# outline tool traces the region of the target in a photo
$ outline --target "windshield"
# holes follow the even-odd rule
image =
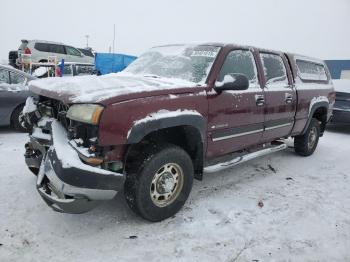
[[[124,71],[129,73],[146,76],[147,77],[160,77],[181,79],[200,84],[204,84],[215,59],[221,47],[202,45],[173,45],[171,46],[164,46],[152,48],[147,52],[142,55],[127,67]]]

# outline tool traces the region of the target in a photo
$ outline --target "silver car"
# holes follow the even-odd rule
[[[17,130],[22,131],[27,131],[20,123],[20,118],[22,113],[23,107],[28,96],[34,94],[31,94],[27,87],[28,82],[37,78],[6,65],[0,65],[0,126],[5,126],[10,125]]]
[[[30,55],[32,63],[37,63],[48,62],[49,57],[56,57],[59,63],[63,58],[65,62],[88,63],[94,63],[94,57],[84,55],[81,51],[76,48],[62,43],[54,42],[39,40],[23,40],[18,50],[19,64],[22,54]]]

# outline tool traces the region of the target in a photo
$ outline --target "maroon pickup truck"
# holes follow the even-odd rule
[[[245,46],[215,43],[198,45],[174,45],[155,47],[142,55],[121,73],[102,76],[87,76],[72,78],[38,80],[31,83],[30,90],[38,95],[37,99],[28,98],[24,110],[26,123],[34,126],[26,146],[25,160],[31,171],[37,175],[37,188],[44,201],[57,212],[80,213],[90,210],[102,201],[114,198],[118,191],[123,190],[128,204],[137,214],[150,221],[159,221],[172,216],[181,209],[189,195],[192,187],[193,178],[202,179],[202,173],[215,172],[259,156],[285,149],[284,138],[293,137],[295,152],[306,157],[313,153],[332,114],[335,94],[328,70],[323,61],[302,56]]]

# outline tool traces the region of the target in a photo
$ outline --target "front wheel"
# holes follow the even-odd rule
[[[310,122],[309,126],[304,134],[300,136],[296,136],[294,139],[294,144],[295,152],[300,155],[304,156],[308,156],[312,154],[315,150],[317,146],[319,140],[320,134],[320,125],[318,120],[314,118]]]
[[[180,210],[189,196],[192,187],[193,179],[193,167],[191,157],[182,149],[174,145],[168,145],[159,149],[155,152],[151,151],[145,154],[144,158],[140,161],[138,165],[132,167],[128,173],[124,191],[127,202],[131,209],[145,219],[154,222],[163,220],[172,216]]]
[[[13,112],[11,116],[11,124],[13,128],[17,131],[22,132],[29,132],[30,128],[29,126],[27,127],[25,127],[21,124],[23,116],[23,109],[24,105],[17,107]]]

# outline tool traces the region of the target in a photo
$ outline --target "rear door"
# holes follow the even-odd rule
[[[264,121],[264,131],[262,139],[262,142],[268,142],[289,135],[293,127],[296,108],[296,92],[293,83],[289,66],[285,56],[279,53],[265,52],[260,52],[260,57],[264,73],[265,108]]]
[[[56,58],[58,64],[60,62],[62,58],[64,59],[66,55],[65,54],[65,50],[63,45],[57,44],[50,44],[50,52],[51,56],[57,57]]]
[[[249,78],[250,86],[248,90],[240,91],[235,91],[229,90],[218,93],[213,90],[208,93],[209,108],[208,125],[208,141],[207,158],[215,157],[246,148],[259,142],[262,136],[264,119],[264,96],[263,91],[259,83],[258,73],[255,59],[251,50],[247,49],[233,49],[227,53],[226,57],[216,81],[222,82],[225,76],[236,73],[240,73],[245,75]]]

